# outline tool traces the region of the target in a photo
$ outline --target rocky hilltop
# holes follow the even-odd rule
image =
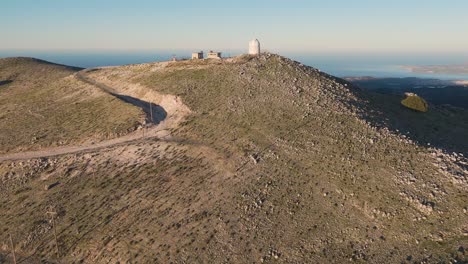
[[[11,156],[0,163],[0,213],[2,261],[9,261],[9,233],[13,238],[18,257],[26,263],[55,262],[78,263],[238,263],[444,263],[465,261],[468,242],[467,207],[468,175],[467,144],[468,125],[466,111],[434,107],[427,113],[418,113],[402,107],[399,96],[376,94],[358,89],[350,83],[278,55],[264,54],[258,57],[242,56],[226,60],[183,61],[122,66],[80,71],[70,75],[74,82],[85,84],[132,107],[141,107],[148,117],[152,112],[142,107],[148,103],[164,112],[163,118],[140,129],[127,141],[55,155],[29,156]],[[57,235],[58,253],[54,238],[54,222]],[[144,103],[138,104],[127,97],[135,98]]]

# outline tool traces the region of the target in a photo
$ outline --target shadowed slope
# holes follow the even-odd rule
[[[164,108],[158,105],[148,102],[139,99],[131,96],[126,95],[122,95],[118,93],[112,88],[104,84],[95,81],[91,79],[80,73],[79,72],[76,76],[78,79],[84,82],[97,87],[109,94],[116,97],[124,102],[128,103],[141,109],[146,113],[146,119],[151,123],[156,125],[163,121],[167,117],[167,113]],[[85,71],[86,72],[93,72],[93,70]]]
[[[396,133],[402,134],[422,146],[427,147],[433,146],[450,153],[454,152],[463,154],[468,157],[468,140],[465,139],[468,132],[468,112],[466,109],[458,108],[446,105],[443,106],[431,105],[428,112],[424,113],[419,113],[411,110],[399,105],[403,97],[396,95],[387,95],[370,92],[361,93],[360,98],[370,103],[362,110],[362,116],[375,126],[388,128]]]

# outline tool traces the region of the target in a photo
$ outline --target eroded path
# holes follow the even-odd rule
[[[75,78],[81,81],[92,85],[107,93],[108,93],[123,101],[141,108],[147,114],[148,127],[135,131],[124,136],[99,142],[93,142],[81,145],[53,147],[35,151],[27,151],[2,155],[0,157],[0,162],[7,161],[24,160],[48,157],[84,152],[88,152],[117,145],[124,144],[150,138],[158,138],[170,140],[170,129],[176,127],[190,111],[177,97],[170,95],[162,95],[143,86],[139,86],[140,93],[134,94],[120,87],[113,87],[97,81],[93,79],[86,74],[90,70],[86,70],[74,74]],[[138,98],[141,91],[147,89],[146,94],[152,94],[151,98]]]

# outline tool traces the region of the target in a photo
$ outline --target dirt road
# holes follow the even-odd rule
[[[133,132],[124,136],[99,142],[75,146],[66,146],[56,147],[35,151],[29,151],[0,155],[0,162],[6,161],[23,160],[47,157],[92,151],[113,146],[150,138],[170,139],[169,129],[178,125],[187,111],[180,101],[175,98],[166,101],[172,101],[168,107],[169,111],[162,105],[146,101],[141,98],[137,98],[128,94],[125,94],[125,90],[119,89],[116,87],[111,87],[105,84],[96,81],[85,75],[87,71],[87,69],[74,75],[77,79],[92,85],[103,91],[112,95],[121,100],[141,108],[147,115],[148,127]],[[178,112],[177,105],[180,105],[183,110]],[[154,90],[150,93],[156,93]],[[170,95],[164,95],[166,98]]]

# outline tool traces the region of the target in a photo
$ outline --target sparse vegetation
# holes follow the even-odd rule
[[[12,79],[9,83],[0,87],[0,153],[23,150],[37,149],[42,147],[75,144],[85,141],[97,141],[118,136],[127,133],[135,128],[143,118],[144,114],[137,108],[100,91],[96,88],[85,84],[75,79],[73,75],[79,69],[52,64],[42,61],[26,58],[14,58],[10,59],[0,59],[0,79]]]
[[[407,134],[390,121],[406,119],[409,124],[426,125],[449,115],[438,107],[423,115],[399,107],[399,97],[368,94],[345,82],[280,56],[265,54],[258,57],[240,58],[229,61],[182,62],[127,66],[90,72],[88,76],[110,84],[139,85],[160,93],[177,95],[192,111],[191,115],[167,137],[136,142],[95,152],[20,162],[0,163],[0,221],[3,225],[0,242],[11,232],[19,242],[18,253],[33,260],[55,260],[49,223],[42,212],[51,204],[60,213],[57,222],[64,262],[239,263],[278,262],[287,263],[342,263],[352,261],[359,263],[451,262],[466,259],[466,210],[468,185],[466,159],[462,154],[447,154],[445,149],[432,147],[416,141],[424,136],[428,129],[414,130],[421,134]],[[43,184],[61,183],[45,192]],[[377,121],[389,119],[387,127]],[[465,126],[459,126],[460,132],[467,131]],[[137,90],[146,95],[149,90]]]

